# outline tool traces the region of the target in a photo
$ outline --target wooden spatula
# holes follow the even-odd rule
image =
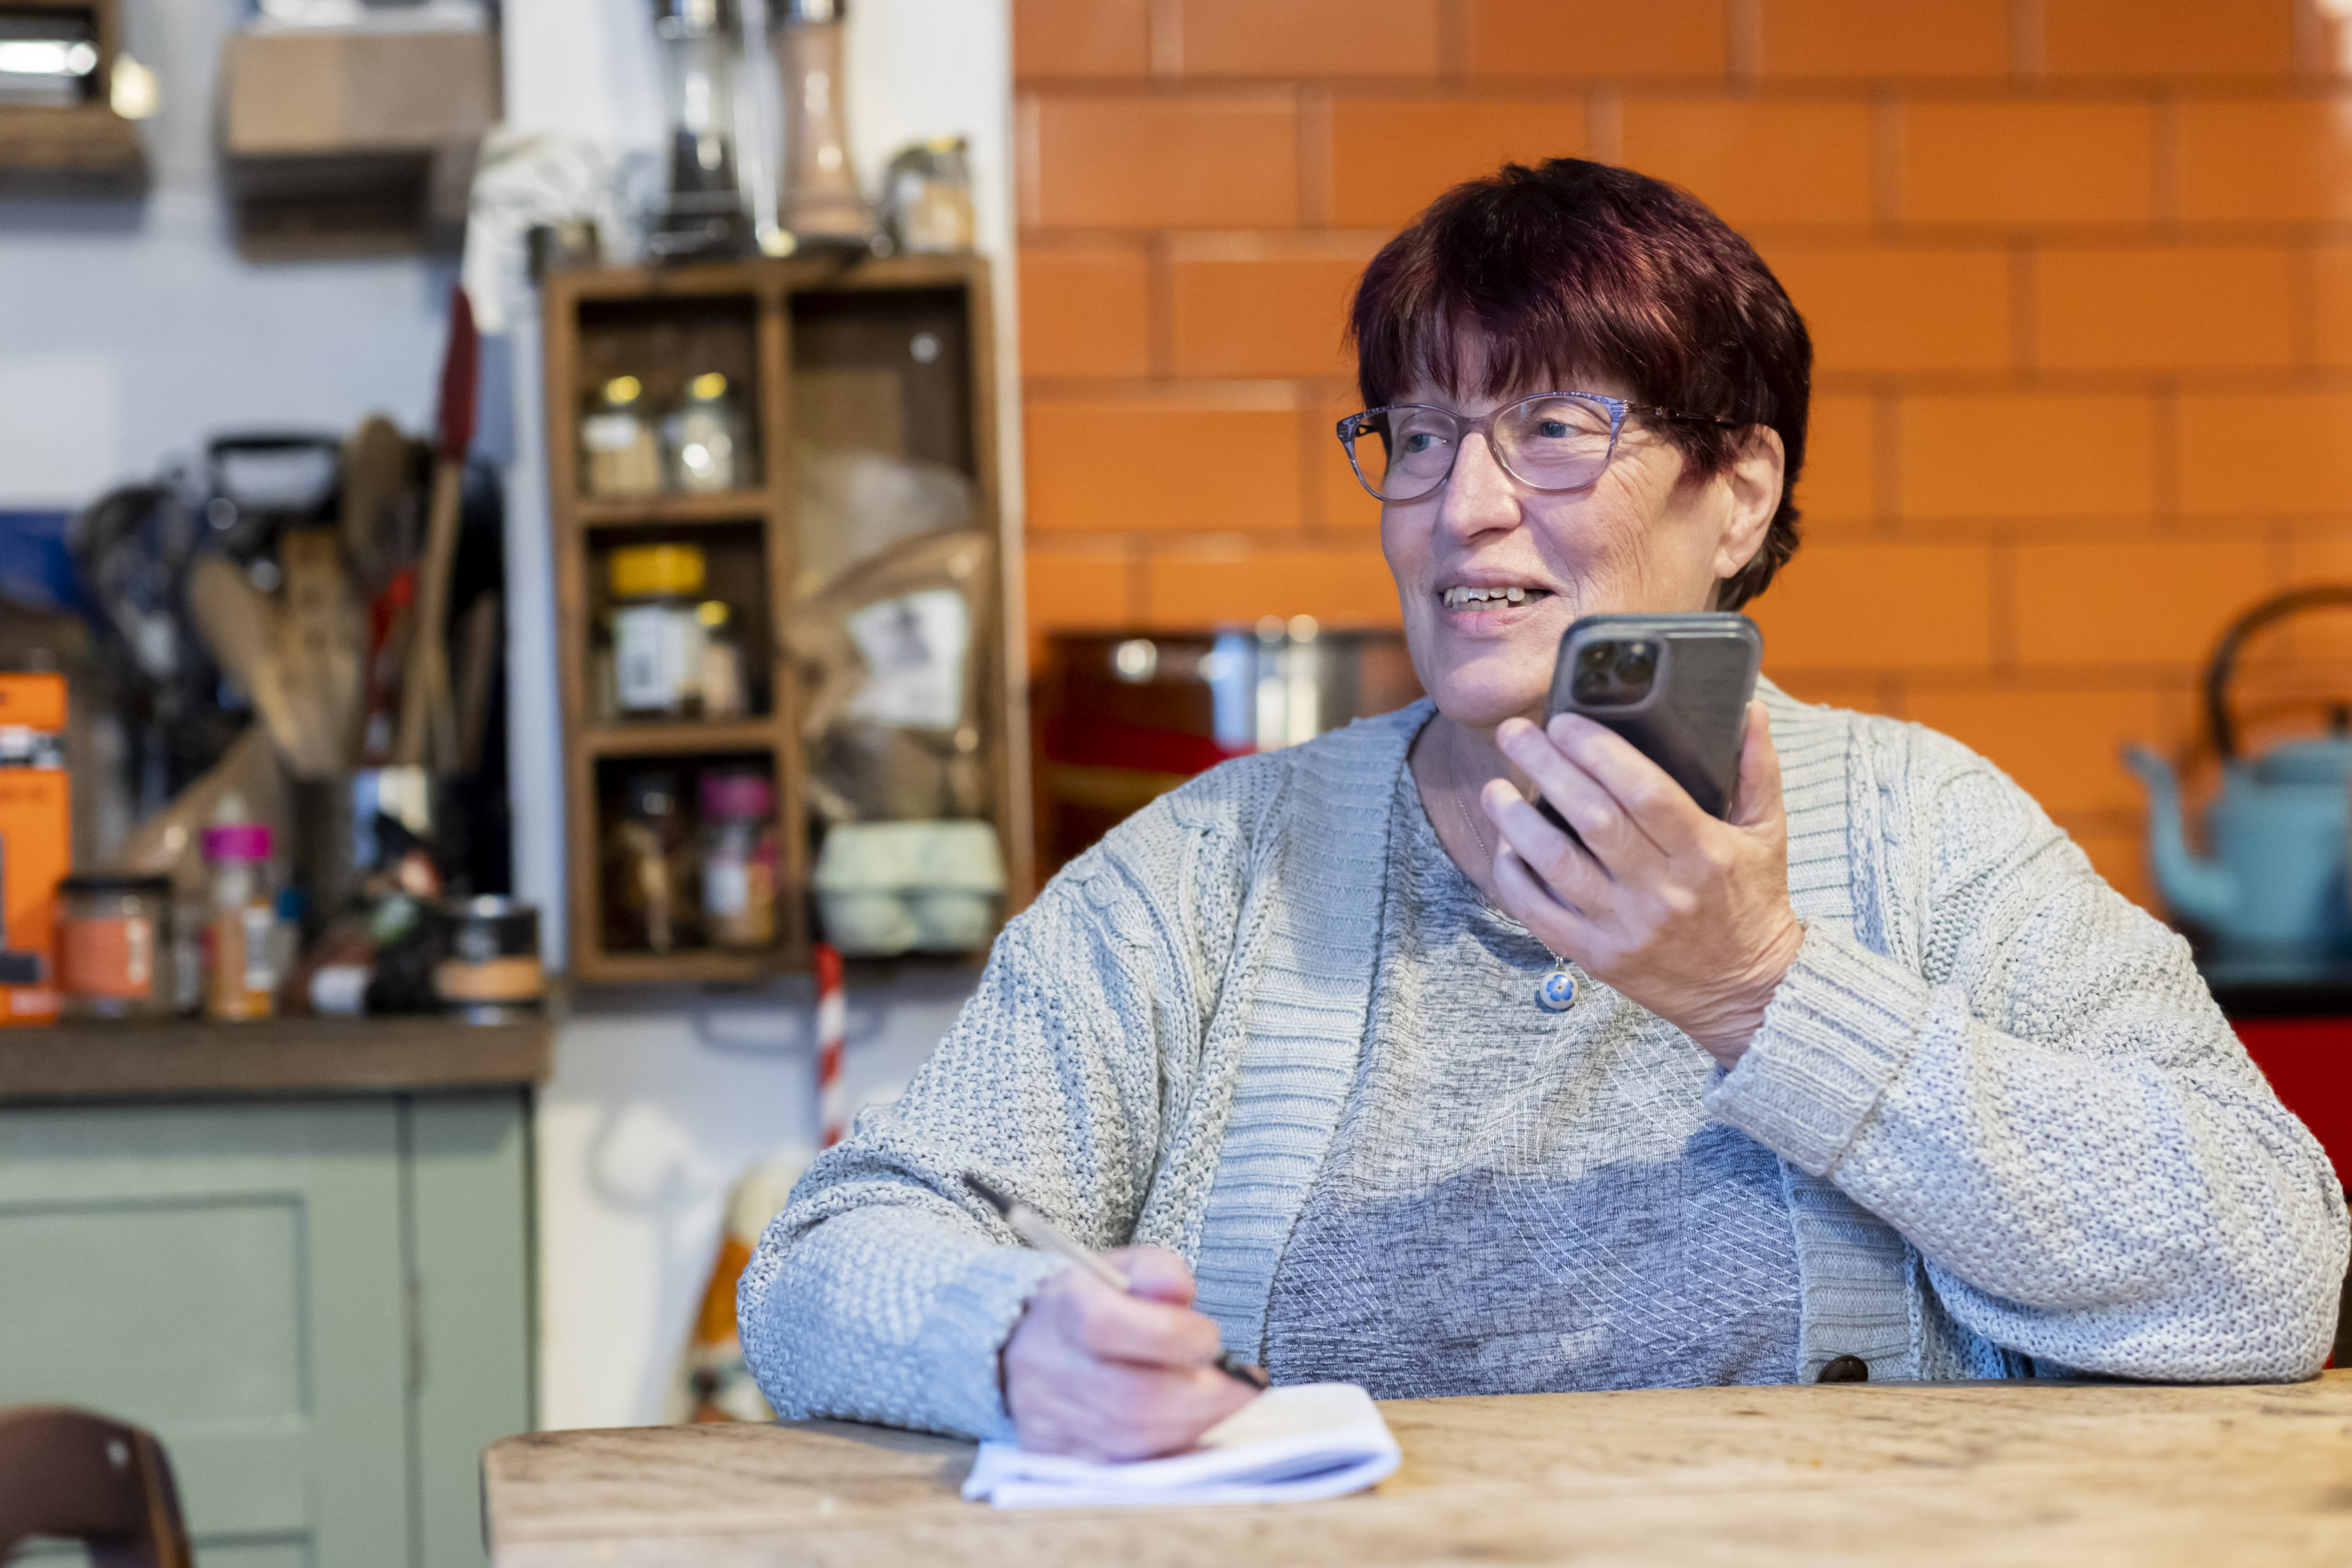
[[[465,460],[476,423],[480,343],[468,298],[461,287],[452,287],[449,338],[443,368],[435,439],[435,467],[425,542],[419,567],[415,610],[402,678],[401,708],[393,747],[393,762],[402,765],[429,765],[435,773],[447,773],[458,764],[458,745],[446,650],[449,580],[458,537]]]

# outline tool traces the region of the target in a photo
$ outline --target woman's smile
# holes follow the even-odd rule
[[[1500,579],[1483,575],[1460,579],[1438,590],[1437,596],[1443,625],[1450,630],[1474,636],[1498,636],[1543,615],[1548,601],[1555,596],[1552,590],[1525,580]]]

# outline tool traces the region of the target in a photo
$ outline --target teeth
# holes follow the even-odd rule
[[[1442,601],[1448,608],[1458,608],[1476,604],[1505,604],[1517,605],[1526,603],[1532,592],[1542,592],[1517,586],[1503,588],[1483,588],[1454,586],[1444,591]]]

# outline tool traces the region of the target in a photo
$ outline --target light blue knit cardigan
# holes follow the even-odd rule
[[[1985,761],[1917,726],[1797,704],[1766,685],[1790,814],[1792,899],[1808,934],[1747,1055],[1708,1092],[1706,1108],[1781,1156],[1802,1271],[1801,1368],[1809,1380],[1834,1356],[1860,1356],[1877,1379],[2009,1376],[2062,1367],[2161,1380],[2282,1380],[2310,1376],[2325,1359],[2347,1252],[2342,1190],[2314,1140],[2278,1103],[2219,1014],[2179,939],[2113,892],[2034,804]],[[1358,1073],[1391,858],[1387,806],[1425,704],[1282,751],[1226,764],[1152,805],[1067,869],[1001,938],[977,995],[909,1091],[815,1163],[766,1235],[740,1288],[740,1326],[750,1363],[777,1411],[1003,1437],[996,1354],[1035,1285],[1059,1266],[1013,1239],[959,1184],[967,1168],[1025,1197],[1092,1247],[1151,1241],[1183,1252],[1229,1348],[1261,1356],[1272,1278]]]

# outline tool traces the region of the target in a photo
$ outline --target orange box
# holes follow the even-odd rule
[[[1458,183],[1492,175],[1509,161],[1531,164],[1581,152],[1586,143],[1586,111],[1582,97],[1510,100],[1347,96],[1331,103],[1332,220],[1336,225],[1386,229],[1408,223],[1438,195]]]
[[[1872,218],[1871,109],[1866,103],[1792,103],[1678,97],[1626,99],[1622,109],[1622,164],[1690,189],[1734,226],[1759,223],[1863,224]]]
[[[1281,92],[1140,98],[1039,95],[1025,106],[1034,137],[1032,158],[1023,158],[1023,211],[1034,225],[1051,227],[1295,228],[1298,214],[1297,119],[1291,94]]]
[[[1991,662],[1991,571],[1989,548],[1977,545],[1887,543],[1831,540],[1804,545],[1747,611],[1764,630],[1766,671],[1804,669],[1855,671],[1981,668]]]
[[[1152,627],[1172,629],[1252,623],[1263,616],[1309,615],[1328,626],[1396,626],[1400,615],[1395,581],[1375,545],[1325,549],[1216,546],[1157,553],[1147,561],[1146,621]]]
[[[57,1016],[60,998],[52,984],[57,884],[71,871],[70,777],[55,757],[54,743],[66,725],[66,682],[61,673],[0,674],[0,729],[14,732],[0,739],[0,1024],[48,1023]]]
[[[2202,662],[2227,622],[2264,595],[2271,586],[2267,548],[2257,540],[2142,539],[2121,547],[2107,543],[2022,545],[2016,554],[2017,624],[2019,659],[2028,665],[2195,665]]]
[[[2011,7],[2009,0],[1936,0],[1928,4],[1890,3],[1886,0],[1762,0],[1759,62],[1765,78],[1900,78],[2006,77],[2010,72]]]
[[[1180,377],[1328,377],[1351,374],[1354,366],[1345,342],[1347,307],[1358,279],[1377,246],[1372,237],[1300,238],[1236,236],[1176,240],[1170,255],[1174,369]]]
[[[1437,0],[1177,0],[1182,68],[1186,76],[1435,76],[1442,59]]]
[[[1014,0],[1012,20],[1014,76],[1019,81],[1080,77],[1141,77],[1148,73],[1150,62],[1149,25],[1150,0]]]
[[[2119,760],[2121,747],[2134,742],[2168,750],[2180,739],[2174,713],[2178,705],[2163,700],[2151,685],[2096,689],[2043,690],[1992,687],[1962,691],[1915,690],[1908,694],[1906,716],[1961,741],[1991,759],[2050,812],[2138,809],[2145,795]]]
[[[1567,6],[1555,0],[1468,0],[1466,18],[1467,67],[1473,78],[1586,78],[1655,75],[1721,76],[1727,65],[1727,7],[1718,0],[1645,0],[1640,5]]]
[[[1903,518],[1920,520],[2017,520],[2051,517],[2142,518],[2154,511],[2155,418],[2152,400],[2143,397],[2014,393],[1998,395],[1905,395],[1898,407],[1899,502]]]
[[[1148,392],[1085,398],[1031,396],[1025,406],[1027,525],[1032,533],[1150,530],[1204,533],[1297,528],[1301,519],[1302,484],[1297,403],[1290,386],[1274,385],[1204,389],[1196,398]]]
[[[2230,100],[2186,101],[2179,107],[2181,217],[2188,221],[2323,222],[2352,219],[2352,125],[2334,100]]]
[[[2147,104],[1995,103],[1904,105],[1899,152],[1899,209],[1905,222],[2011,224],[2145,223],[2153,218],[2154,198],[2154,111]]]
[[[1148,264],[1141,245],[1023,243],[1019,252],[1021,347],[1024,375],[1030,378],[1073,377],[1140,378],[1148,373]]]
[[[2352,503],[2352,393],[2184,394],[2179,400],[2179,469],[2182,511],[2200,515],[2344,514]]]
[[[2037,260],[2037,356],[2042,369],[2199,370],[2289,367],[2294,361],[2294,255],[2282,248],[2166,246],[2042,251]]]
[[[1959,249],[1868,247],[1813,248],[1771,246],[1766,258],[1806,321],[1814,337],[1817,368],[1827,370],[1994,370],[2008,368],[2011,360],[2010,265],[2007,252],[1987,246]]]
[[[2041,0],[2044,70],[2055,78],[2135,77],[2284,77],[2294,72],[2294,0]]]

